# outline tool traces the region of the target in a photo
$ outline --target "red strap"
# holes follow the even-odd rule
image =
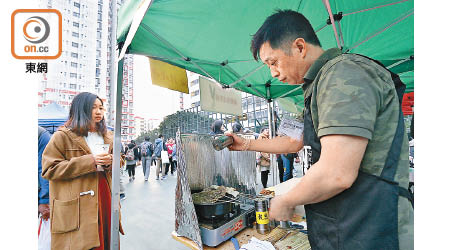
[[[42,223],[42,218],[41,216],[38,230],[38,237],[39,237]]]

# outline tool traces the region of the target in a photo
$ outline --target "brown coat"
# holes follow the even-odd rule
[[[76,250],[82,250],[94,248],[100,245],[98,231],[98,173],[96,169],[93,156],[88,145],[83,137],[78,135],[63,126],[54,134],[43,152],[42,161],[42,177],[49,180],[50,207],[51,211],[50,219],[51,223],[51,245],[53,250],[61,250],[65,249]],[[113,134],[109,131],[104,138],[105,144],[110,144],[110,154],[112,151]],[[105,171],[110,190],[112,181],[110,169],[106,169]],[[92,190],[94,194],[79,195],[84,192]]]
[[[258,165],[260,165],[262,167],[270,167],[270,154],[268,153],[262,152],[258,152],[257,156],[259,159],[260,160]],[[258,138],[258,140],[262,140],[269,139],[268,137],[263,134],[260,134]]]

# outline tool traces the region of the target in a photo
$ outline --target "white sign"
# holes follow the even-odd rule
[[[283,135],[288,136],[298,141],[300,141],[303,131],[304,127],[304,123],[302,123],[296,120],[287,118],[283,118],[277,132],[278,135]]]
[[[199,77],[200,93],[200,105],[202,110],[208,111],[228,114],[235,115],[242,115],[242,102],[241,93],[233,89],[223,89],[219,84],[212,81],[204,77]]]

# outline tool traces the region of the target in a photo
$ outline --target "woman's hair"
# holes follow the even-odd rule
[[[212,125],[211,128],[212,132],[216,134],[223,134],[223,130],[222,132],[221,128],[223,124],[223,121],[221,120],[215,120]]]
[[[82,92],[75,96],[71,104],[69,115],[69,119],[66,121],[65,126],[70,129],[75,133],[80,136],[87,136],[89,131],[92,118],[92,111],[94,103],[98,98],[103,106],[103,102],[97,95],[87,92]],[[100,122],[96,124],[96,129],[100,134],[105,135],[107,131],[106,123],[104,117]]]
[[[233,133],[235,133],[240,132],[243,128],[241,124],[239,123],[235,123],[235,125],[234,123],[232,127]]]

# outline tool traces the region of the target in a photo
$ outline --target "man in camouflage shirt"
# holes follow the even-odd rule
[[[271,140],[260,141],[254,140],[248,141],[230,133],[234,140],[230,150],[249,150],[276,153],[298,152],[304,145],[313,146],[313,164],[307,173],[297,185],[287,193],[273,198],[271,202],[270,218],[281,221],[289,220],[293,217],[294,206],[305,205],[308,225],[308,237],[313,249],[413,249],[413,206],[406,197],[399,195],[400,189],[405,190],[408,186],[408,143],[402,119],[398,96],[390,72],[372,60],[358,55],[341,53],[340,49],[331,49],[324,51],[308,20],[298,12],[290,11],[279,11],[268,18],[253,37],[251,49],[256,60],[260,59],[270,68],[271,74],[282,82],[290,84],[303,84],[305,103],[305,131],[301,142],[287,137],[277,137]],[[393,173],[391,178],[387,172]]]

